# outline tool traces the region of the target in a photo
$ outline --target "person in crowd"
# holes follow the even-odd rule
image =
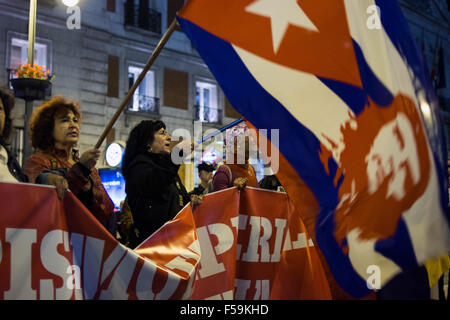
[[[258,184],[261,189],[263,189],[281,192],[285,192],[285,191],[282,185],[272,170],[270,166],[265,166],[264,169],[265,174],[264,178],[260,180]]]
[[[127,200],[126,199],[121,201],[120,206],[120,212],[118,222],[118,231],[119,235],[118,240],[123,244],[128,247],[130,246],[130,236],[132,231],[133,225],[133,219],[129,205]]]
[[[275,174],[271,174],[273,175],[267,175],[258,183],[260,188],[263,189],[275,191],[279,191],[284,192],[284,190],[281,184]]]
[[[112,233],[109,227],[114,216],[114,205],[103,186],[95,166],[101,153],[99,149],[93,148],[86,151],[80,156],[76,148],[80,134],[81,113],[77,102],[61,96],[54,96],[51,100],[47,101],[33,113],[30,122],[30,136],[32,145],[36,152],[27,159],[25,166],[25,172],[32,183],[46,184],[56,186],[58,197],[62,199],[69,188],[92,214]]]
[[[26,182],[28,181],[27,177],[19,164],[8,148],[10,135],[12,130],[12,125],[11,112],[14,106],[15,102],[14,96],[13,96],[8,89],[0,88],[0,182]]]
[[[226,160],[217,170],[213,178],[211,191],[215,192],[236,186],[240,191],[247,186],[258,187],[258,183],[255,170],[254,169],[249,162],[250,148],[251,141],[249,136],[245,136],[245,146],[239,146],[239,140],[237,136],[233,136],[233,141],[234,140],[232,152],[227,151],[227,157],[229,153],[233,156],[233,161]],[[238,155],[244,151],[244,161],[241,162]]]
[[[201,203],[201,199],[194,195],[190,198],[178,174],[180,165],[172,161],[171,152],[176,152],[185,156],[182,150],[188,148],[193,149],[193,143],[185,140],[175,146],[170,135],[166,130],[166,126],[163,121],[144,120],[132,129],[128,138],[122,163],[122,170],[126,185],[127,201],[131,210],[134,225],[130,237],[130,246],[134,248],[155,232],[168,221],[174,218],[177,213],[190,201],[193,206]]]
[[[199,185],[188,194],[193,195],[202,196],[208,193],[211,187],[212,180],[213,176],[214,166],[208,163],[202,163],[198,165],[198,173],[200,181]]]

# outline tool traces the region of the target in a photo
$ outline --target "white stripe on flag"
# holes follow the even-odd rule
[[[249,71],[262,87],[277,100],[303,125],[307,128],[331,151],[333,151],[333,156],[339,164],[340,154],[345,147],[340,127],[351,121],[350,115],[354,116],[352,110],[331,90],[326,86],[314,75],[289,68],[262,58],[234,45],[233,47]],[[327,137],[332,140],[338,147],[334,151]]]
[[[383,27],[370,29],[367,24],[369,18],[371,14],[367,13],[367,9],[371,6],[375,6],[375,0],[345,0],[346,14],[351,36],[358,44],[363,52],[366,62],[377,77],[383,84],[394,96],[400,93],[407,95],[418,105],[416,96],[411,77],[409,74],[408,67],[404,60],[399,54],[386,33]],[[379,16],[383,15],[382,11]]]

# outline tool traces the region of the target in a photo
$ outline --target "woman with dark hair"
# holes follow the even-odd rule
[[[6,89],[0,88],[0,182],[27,182],[28,180],[21,167],[14,156],[12,155],[7,147],[9,144],[9,139],[12,127],[11,112],[15,104],[14,96]]]
[[[193,145],[191,141],[184,141],[174,146],[171,142],[171,137],[166,130],[165,124],[161,121],[143,120],[130,133],[126,146],[122,164],[122,170],[126,183],[127,202],[131,210],[134,222],[134,231],[130,236],[130,246],[134,248],[156,231],[165,223],[173,218],[191,200],[192,205],[200,204],[200,199],[196,197],[190,198],[178,174],[180,164],[173,163],[171,156],[171,151],[180,153],[188,142],[192,151]]]
[[[76,147],[79,139],[81,115],[78,103],[60,96],[56,96],[41,106],[33,114],[30,121],[30,131],[32,146],[37,151],[28,158],[25,165],[25,171],[31,182],[52,185],[56,186],[59,199],[63,198],[65,191],[69,188],[100,222],[108,229],[109,219],[113,218],[114,206],[102,184],[97,170],[95,166],[100,154],[100,150],[94,148],[86,151],[79,157]]]

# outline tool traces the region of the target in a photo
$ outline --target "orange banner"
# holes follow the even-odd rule
[[[0,183],[0,198],[2,205],[0,216],[0,299],[224,299],[331,299],[326,278],[315,249],[302,223],[285,194],[249,188],[241,192],[234,188],[208,195],[193,212],[189,205],[133,251],[118,243],[72,194],[68,192],[63,201],[58,200],[54,188],[25,184]]]

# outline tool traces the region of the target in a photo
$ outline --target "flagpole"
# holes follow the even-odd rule
[[[199,143],[203,143],[211,138],[224,131],[244,121],[245,120],[241,118],[241,119],[236,120],[229,124],[208,135],[197,142]]]
[[[203,144],[207,141],[220,133],[221,133],[234,126],[244,121],[245,120],[241,118],[234,121],[212,133],[195,142],[199,145],[196,145],[194,150],[191,153],[186,159],[190,159],[194,158],[194,154],[196,150],[202,150],[203,148]]]
[[[137,87],[138,87],[148,71],[160,53],[175,29],[177,25],[177,21],[175,17],[174,19],[156,47],[139,76],[129,91],[119,107],[106,127],[97,142],[95,148],[99,148],[117,120],[120,115],[127,105],[129,101],[133,95]]]

